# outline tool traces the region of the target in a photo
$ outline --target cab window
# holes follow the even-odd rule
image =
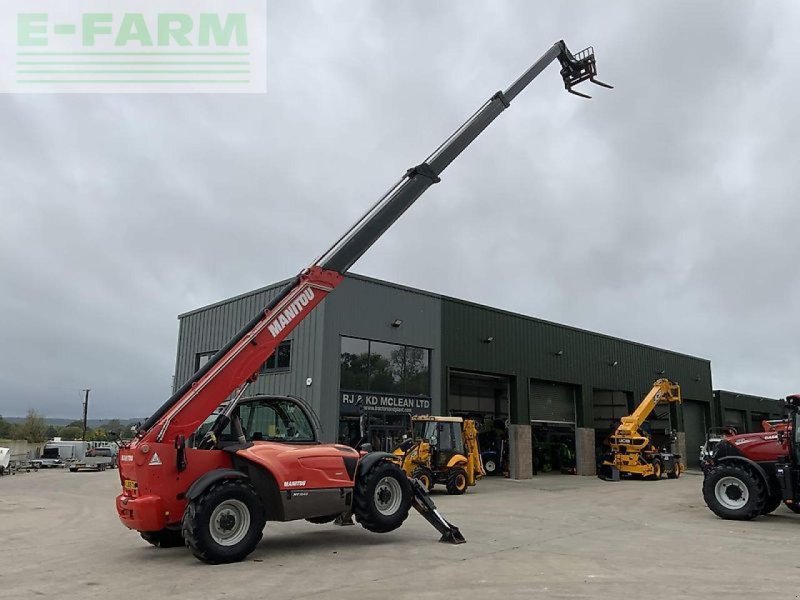
[[[242,403],[238,408],[239,416],[247,441],[272,441],[292,443],[316,442],[314,430],[307,416],[299,406],[292,402],[281,399],[268,399]]]

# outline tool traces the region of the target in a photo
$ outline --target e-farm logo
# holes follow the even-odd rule
[[[4,0],[0,5],[1,53],[0,91],[17,93],[112,92],[143,93],[154,92],[187,93],[230,92],[261,93],[266,92],[266,0],[70,0]]]

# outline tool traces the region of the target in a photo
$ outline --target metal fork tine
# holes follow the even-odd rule
[[[611,85],[600,81],[594,78],[595,77],[591,77],[589,78],[591,82],[602,87],[610,89],[614,89],[614,86]]]

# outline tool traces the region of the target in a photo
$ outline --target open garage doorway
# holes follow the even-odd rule
[[[475,419],[478,432],[478,440],[485,470],[491,475],[508,474],[509,454],[507,422],[509,415],[510,379],[504,376],[475,372],[451,370],[449,376],[447,407],[449,415]]]
[[[577,386],[565,383],[531,379],[529,390],[529,406],[531,421],[533,468],[533,475],[552,473],[576,474],[576,451],[575,434]]]

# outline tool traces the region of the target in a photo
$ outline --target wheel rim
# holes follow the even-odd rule
[[[484,465],[485,472],[486,471],[490,473],[495,471],[496,467],[495,462],[492,460],[487,460]]]
[[[232,546],[242,541],[250,528],[250,513],[248,508],[241,500],[229,499],[220,503],[213,511],[210,520],[210,533],[213,541],[222,546]]]
[[[731,477],[723,477],[716,483],[714,491],[716,500],[724,507],[729,509],[736,510],[745,506],[749,499],[749,493],[747,488],[742,481],[737,478]]]
[[[460,491],[466,487],[466,480],[464,476],[463,475],[459,475],[457,479],[457,486]]]
[[[374,503],[376,508],[379,513],[386,516],[390,516],[397,512],[401,504],[402,498],[402,492],[400,484],[396,478],[390,476],[386,476],[379,480],[375,488],[374,497]]]

